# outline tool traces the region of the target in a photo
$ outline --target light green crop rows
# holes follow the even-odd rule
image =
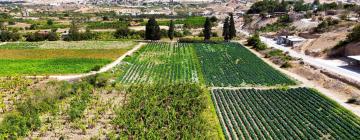
[[[145,46],[136,54],[130,58],[126,59],[128,63],[125,69],[125,73],[120,77],[121,82],[126,83],[144,83],[148,82],[150,83],[189,82],[193,82],[197,83],[199,80],[199,76],[198,69],[199,65],[193,49],[190,44],[181,44],[175,43],[173,47],[168,43],[152,43]]]

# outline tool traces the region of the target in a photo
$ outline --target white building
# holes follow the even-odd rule
[[[280,45],[291,46],[296,46],[303,42],[304,40],[305,42],[305,39],[297,36],[280,36],[276,38],[276,43]]]

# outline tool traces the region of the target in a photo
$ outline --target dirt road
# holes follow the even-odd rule
[[[301,58],[304,62],[317,67],[342,76],[357,82],[360,82],[360,73],[355,72],[341,67],[336,63],[335,64],[333,60],[328,60],[317,58],[312,57],[295,51],[288,47],[286,47],[276,44],[276,42],[269,38],[261,37],[260,36],[261,41],[268,45],[268,46],[273,47],[277,49],[281,50],[285,52],[289,52],[290,57]]]

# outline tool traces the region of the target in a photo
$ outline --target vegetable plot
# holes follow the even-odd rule
[[[190,44],[184,44],[176,43],[172,46],[171,44],[167,43],[152,43],[145,46],[141,49],[134,56],[127,58],[127,64],[123,65],[125,68],[124,74],[120,78],[121,83],[163,83],[186,82],[199,82],[197,67],[200,67],[194,51]]]
[[[239,44],[235,43],[227,43],[225,44],[196,44],[195,46],[196,52],[200,61],[204,75],[205,80],[207,85],[218,86],[228,86],[261,85],[290,85],[295,83],[287,77],[271,67],[264,62],[245,48]]]
[[[332,101],[321,95],[315,91],[307,88],[295,88],[297,89],[279,90],[274,89],[268,90],[243,89],[239,90],[228,90],[220,89],[212,90],[212,96],[217,108],[218,115],[222,123],[223,129],[226,134],[228,139],[287,139],[360,139],[360,122],[359,118]]]

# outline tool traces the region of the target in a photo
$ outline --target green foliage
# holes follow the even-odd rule
[[[295,83],[286,76],[274,69],[248,50],[239,44],[235,43],[224,43],[222,44],[195,44],[195,49],[199,60],[202,67],[202,71],[207,85],[212,86],[233,86],[256,85],[291,85]]]
[[[102,66],[111,62],[111,60],[107,59],[100,59],[78,58],[58,58],[56,59],[22,59],[18,60],[0,59],[0,66],[3,68],[0,72],[1,77],[2,76],[17,75],[39,75],[58,74],[81,73],[85,73],[90,71],[94,66],[95,65],[100,65]]]
[[[52,19],[48,19],[47,21],[47,25],[51,26],[51,25],[55,24],[54,23]]]
[[[258,31],[263,32],[276,32],[278,31],[286,28],[290,26],[287,24],[276,22],[272,24],[268,24],[265,26],[260,28]]]
[[[260,42],[261,42],[260,37],[258,33],[255,33],[255,34],[247,39],[247,45],[252,46],[254,46]]]
[[[93,76],[86,77],[85,80],[86,81],[93,86],[99,88],[107,86],[109,84],[109,80],[111,77],[112,76],[106,73],[100,73],[102,74],[97,74]]]
[[[146,23],[145,38],[147,40],[160,40],[161,38],[160,28],[156,20],[154,19],[156,18],[150,18],[148,21],[147,25]]]
[[[204,113],[209,113],[207,107],[211,107],[211,103],[207,101],[206,90],[198,85],[194,84],[180,84],[143,85],[136,85],[130,86],[126,92],[130,97],[128,102],[117,110],[116,117],[113,121],[113,124],[120,130],[119,135],[125,139],[221,139],[221,135],[218,133],[216,128],[217,122],[212,123],[204,117]]]
[[[339,22],[338,20],[330,18],[327,18],[327,19],[321,22],[314,30],[314,31],[318,33],[322,33],[328,31],[330,28],[331,27],[338,24]]]
[[[323,138],[325,133],[328,135],[328,139],[352,139],[360,135],[360,119],[356,116],[335,102],[325,97],[319,93],[311,89],[305,88],[292,88],[288,89],[272,89],[268,90],[250,89],[229,90],[225,89],[218,89],[212,90],[213,101],[218,104],[218,114],[222,119],[222,127],[229,132],[231,139],[243,138],[248,139],[319,139]],[[232,126],[236,123],[236,127]],[[277,127],[277,131],[273,129]]]
[[[12,31],[12,32],[5,30],[0,30],[0,40],[1,42],[16,41],[20,40],[21,38],[20,34],[16,32]]]
[[[231,37],[230,32],[229,17],[225,18],[225,19],[223,27],[223,36],[225,41],[228,41]]]
[[[23,137],[27,135],[29,131],[34,131],[40,128],[42,123],[40,119],[40,115],[44,113],[50,112],[51,114],[55,114],[58,109],[58,103],[63,99],[69,96],[72,88],[70,84],[66,82],[49,82],[44,86],[47,87],[41,90],[27,91],[25,92],[33,92],[30,97],[16,103],[16,109],[6,114],[0,125],[0,139],[17,139]]]
[[[83,117],[83,114],[89,102],[92,97],[91,95],[93,91],[93,87],[90,83],[86,82],[80,82],[73,85],[72,94],[76,95],[75,96],[70,102],[70,106],[68,111],[68,115],[69,115],[71,121],[74,121]]]
[[[259,1],[254,3],[247,12],[249,14],[255,14],[266,13],[283,12],[287,12],[288,8],[288,3],[284,1],[283,0],[280,4],[278,1],[270,0],[265,0],[263,1]]]
[[[203,30],[204,37],[204,41],[209,41],[211,37],[211,29],[212,27],[210,19],[207,17],[205,21],[204,27]]]
[[[15,113],[6,114],[0,125],[0,139],[15,139],[22,136],[26,136],[27,134],[30,130],[27,125],[27,121],[25,117],[20,114],[21,113],[13,112]]]
[[[205,41],[204,42],[204,37],[183,37],[185,38],[180,38],[178,41],[178,42],[183,43],[211,43],[209,44],[216,43],[214,44],[219,43],[223,43],[223,37],[213,37],[209,39],[211,40]]]
[[[304,0],[298,0],[300,1],[296,1],[294,4],[294,11],[298,12],[311,10],[311,4],[307,3],[304,3]]]
[[[173,40],[175,32],[175,26],[173,20],[171,20],[169,26],[168,34],[167,34],[169,39],[172,40]]]
[[[49,41],[55,41],[59,40],[59,37],[57,33],[55,32],[48,32],[40,33],[39,31],[34,33],[29,33],[25,35],[26,41],[31,42],[36,42],[48,40]]]
[[[353,28],[351,33],[347,35],[347,39],[345,39],[349,42],[358,41],[360,41],[360,25],[358,25]]]
[[[266,43],[265,45],[262,41],[261,43],[260,37],[258,33],[255,33],[255,34],[247,39],[247,45],[252,46],[257,50],[265,50],[267,48]]]
[[[232,38],[236,37],[236,32],[235,23],[233,15],[233,13],[230,13],[229,20],[229,29],[230,39],[234,39]]]

